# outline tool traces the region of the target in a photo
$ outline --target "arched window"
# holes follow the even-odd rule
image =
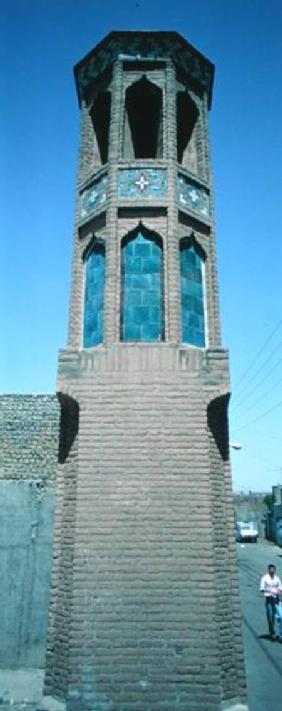
[[[198,167],[196,137],[196,125],[199,114],[199,110],[194,102],[186,91],[177,92],[177,148],[178,162],[191,171],[197,173],[198,171]]]
[[[140,229],[133,237],[129,237],[124,240],[122,248],[122,282],[121,305],[121,340],[128,341],[155,341],[163,339],[163,298],[162,275],[162,244],[160,239],[155,235],[145,233]]]
[[[105,248],[103,242],[95,242],[88,254],[85,261],[85,285],[84,308],[84,327],[83,346],[86,348],[95,346],[103,341],[103,323],[104,301],[105,265]]]
[[[90,113],[92,123],[94,132],[94,160],[95,164],[100,165],[106,163],[108,159],[109,133],[111,105],[111,96],[110,92],[106,91],[98,94],[98,95],[93,103]]]
[[[125,103],[125,114],[123,144],[123,157],[129,159],[133,157],[137,158],[156,158],[162,156],[163,148],[162,106],[162,91],[154,84],[147,80],[145,76],[132,85],[126,90]]]
[[[191,240],[182,240],[180,246],[180,265],[181,287],[182,336],[182,342],[200,347],[205,347],[205,326],[204,303],[203,274],[204,265],[203,260]]]

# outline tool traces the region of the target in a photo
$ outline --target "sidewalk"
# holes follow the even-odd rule
[[[65,706],[64,702],[42,695],[44,673],[44,669],[34,669],[4,670],[0,669],[0,711],[65,711]]]

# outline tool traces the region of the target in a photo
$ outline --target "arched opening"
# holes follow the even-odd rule
[[[186,91],[177,92],[177,148],[178,162],[191,171],[197,173],[198,171],[197,151],[196,138],[196,124],[198,119],[199,111],[195,103]]]
[[[104,295],[105,273],[105,247],[103,242],[94,241],[85,258],[85,282],[84,305],[84,322],[83,347],[88,348],[103,342]]]
[[[204,301],[204,281],[203,277],[204,267],[203,257],[199,252],[192,239],[182,239],[180,245],[180,268],[181,290],[182,339],[183,343],[205,348],[205,324]]]
[[[154,158],[161,157],[163,152],[162,100],[162,90],[145,78],[145,76],[126,89],[125,102],[124,130],[123,141],[123,157],[128,159],[133,158]]]
[[[158,341],[163,339],[163,259],[162,242],[158,236],[148,232],[141,228],[123,240],[121,255],[122,264],[121,299],[121,341]]]
[[[99,165],[106,163],[108,159],[109,135],[111,104],[111,96],[110,92],[106,91],[98,94],[91,107],[90,114],[94,132],[94,164]]]

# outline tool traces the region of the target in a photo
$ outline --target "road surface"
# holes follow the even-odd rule
[[[245,659],[247,678],[249,711],[280,711],[282,707],[282,643],[271,641],[268,637],[268,631],[265,613],[264,601],[259,591],[260,578],[270,562],[276,565],[278,575],[282,578],[282,549],[267,541],[263,541],[256,543],[238,544],[238,553],[241,599],[243,627]]]

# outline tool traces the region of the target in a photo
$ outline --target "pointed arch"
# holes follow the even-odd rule
[[[199,115],[199,110],[187,91],[177,92],[177,148],[178,162],[188,169],[196,173],[198,168],[197,163],[196,129],[196,125]]]
[[[94,134],[94,161],[99,165],[105,164],[108,159],[109,135],[111,104],[111,93],[108,91],[103,91],[98,94],[93,103],[90,112],[90,113]]]
[[[121,341],[158,341],[164,339],[163,286],[163,256],[162,239],[158,234],[148,230],[140,223],[138,227],[123,238],[121,246]]]
[[[204,276],[204,267],[205,253],[197,243],[193,233],[189,237],[183,238],[180,242],[180,258],[181,304],[182,336],[182,342],[199,347],[205,347],[205,321]]]
[[[161,157],[163,153],[162,99],[162,91],[159,87],[148,80],[145,75],[137,81],[127,88],[125,96],[125,110],[123,144],[123,157],[128,158],[152,158]]]
[[[83,347],[88,348],[97,345],[103,341],[104,300],[105,272],[105,246],[103,241],[99,240],[94,237],[84,254],[85,285],[84,290],[84,318],[83,341]]]

